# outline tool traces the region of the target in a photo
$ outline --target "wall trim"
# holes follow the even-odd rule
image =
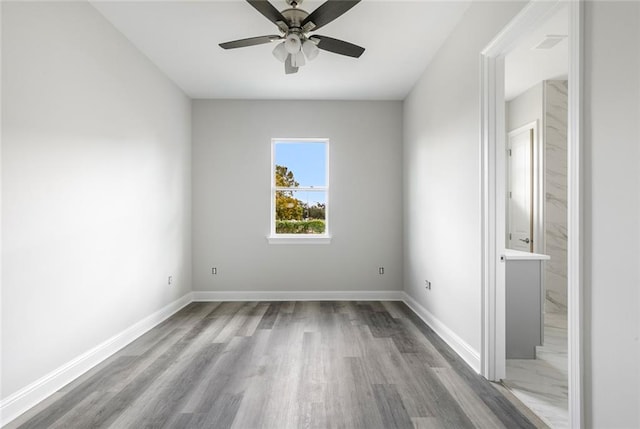
[[[350,301],[374,301],[379,300],[398,301],[402,301],[404,292],[399,290],[395,291],[391,290],[383,291],[196,291],[192,292],[193,296],[193,301],[323,301],[337,301],[341,300]]]
[[[172,302],[121,332],[75,358],[39,379],[0,401],[0,426],[4,426],[31,408],[103,361],[129,344],[189,304],[193,301],[191,291],[177,300]]]
[[[480,373],[481,361],[480,356],[480,352],[475,349],[460,337],[445,324],[438,319],[411,296],[403,291],[403,299],[404,303],[456,352],[476,373]]]
[[[584,256],[583,241],[584,234],[583,211],[584,207],[583,190],[583,170],[584,166],[583,149],[583,86],[584,56],[583,52],[584,30],[584,0],[575,0],[570,3],[569,10],[570,14],[569,33],[570,44],[569,57],[568,120],[568,268],[568,400],[570,428],[581,428],[586,426],[584,398],[583,323],[583,278]]]

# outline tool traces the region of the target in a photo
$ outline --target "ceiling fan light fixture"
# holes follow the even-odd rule
[[[300,38],[297,34],[293,33],[294,34],[289,34],[286,38],[284,42],[284,45],[287,52],[291,54],[295,54],[299,52],[301,48],[301,43],[302,45]]]
[[[319,49],[358,59],[366,49],[345,41],[315,34],[310,36],[308,32],[313,32],[334,21],[362,0],[326,0],[311,13],[299,8],[303,0],[285,0],[290,8],[280,11],[273,6],[270,0],[246,0],[250,5],[277,27],[280,33],[230,41],[218,44],[221,48],[226,50],[279,42],[272,51],[273,56],[285,65],[285,74],[293,74],[298,72],[299,67],[304,66],[307,61],[314,60],[319,54]]]
[[[299,51],[298,53],[294,54],[292,54],[292,65],[295,67],[301,67],[305,65],[305,56],[303,52]]]
[[[277,58],[280,62],[285,63],[286,59],[289,54],[286,49],[285,45],[285,41],[276,45],[272,52],[275,58]]]
[[[302,50],[306,56],[307,59],[311,61],[315,59],[318,55],[319,53],[319,49],[313,41],[309,40],[305,40],[303,44],[302,45]]]

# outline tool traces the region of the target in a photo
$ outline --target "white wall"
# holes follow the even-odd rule
[[[481,281],[479,149],[480,52],[496,34],[522,7],[524,3],[490,2],[474,2],[407,98],[404,105],[404,159],[405,215],[404,233],[405,259],[405,291],[472,350],[479,360],[481,337]],[[425,279],[432,281],[432,289],[428,292],[424,287]]]
[[[58,3],[2,2],[2,12],[2,314],[2,395],[3,399],[189,292],[190,288],[190,101],[171,83],[89,4],[78,2]],[[168,287],[167,276],[174,275],[174,285]]]
[[[398,102],[211,101],[198,100],[193,103],[193,216],[194,291],[365,291],[398,290],[402,289],[402,145],[402,104]],[[330,232],[333,237],[330,245],[269,245],[266,238],[270,230],[270,170],[271,138],[293,138],[298,137],[330,138]],[[218,275],[211,275],[212,266],[218,267]],[[378,275],[379,266],[385,267],[385,275]]]
[[[640,2],[595,2],[587,1],[585,5],[585,159],[585,285],[585,406],[588,428],[636,428],[640,425],[640,229]]]
[[[537,120],[540,132],[542,124],[543,108],[543,86],[541,81],[513,99],[507,102],[506,111],[506,115],[507,133]]]

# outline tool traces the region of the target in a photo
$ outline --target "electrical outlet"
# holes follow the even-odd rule
[[[217,267],[213,267],[211,273],[212,271],[212,275],[217,275]]]
[[[384,274],[384,267],[379,267],[379,274],[382,275]]]
[[[427,290],[431,290],[431,282],[427,280],[425,280],[425,287]]]
[[[173,280],[172,281],[172,276],[169,276],[168,279],[168,285],[171,285]]]

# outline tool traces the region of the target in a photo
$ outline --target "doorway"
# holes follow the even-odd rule
[[[581,163],[580,140],[581,48],[582,2],[547,2],[531,1],[487,47],[482,53],[482,105],[482,143],[481,147],[482,227],[483,307],[482,374],[490,380],[497,381],[504,379],[506,374],[505,313],[505,263],[501,261],[507,241],[506,223],[508,210],[505,196],[507,192],[507,139],[505,115],[505,58],[523,38],[541,25],[563,5],[568,7],[569,23],[568,123],[567,220],[567,276],[568,292],[567,296],[568,354],[568,426],[573,427],[582,427],[581,348],[580,334],[581,324],[581,297],[580,290],[582,258],[580,236],[581,215],[580,206]]]
[[[517,129],[507,133],[507,208],[507,248],[529,253],[537,253],[549,259],[537,263],[532,261],[525,264],[538,267],[538,282],[531,282],[532,277],[509,277],[514,261],[507,260],[507,320],[506,324],[507,348],[506,374],[502,382],[518,398],[552,428],[568,428],[567,365],[567,278],[566,274],[567,224],[566,174],[567,136],[567,55],[568,49],[566,37],[552,49],[534,50],[530,49],[548,34],[567,34],[568,20],[566,7],[557,12],[535,32],[521,43],[515,52],[506,55],[505,74],[507,101],[506,108],[507,130]],[[538,82],[522,93],[514,92],[510,87],[519,77],[520,62],[528,62],[526,56],[532,56],[539,67]],[[525,353],[514,353],[514,348],[523,341],[519,338],[527,332],[535,332],[536,342],[531,341]],[[534,189],[534,183],[539,183],[538,189],[545,189],[541,199]],[[537,122],[541,124],[539,138],[534,139]],[[527,310],[535,309],[535,314],[528,315]],[[543,166],[538,170],[534,170],[534,164]],[[535,121],[521,127],[522,122]],[[522,303],[524,308],[514,311]],[[554,74],[544,74],[545,69]]]
[[[538,229],[533,227],[536,220],[534,209],[537,205],[536,198],[538,189],[534,185],[536,176],[535,165],[538,164],[535,154],[537,147],[537,120],[507,133],[507,198],[507,248],[532,253],[534,252],[534,243],[537,250],[539,241],[533,237]]]

